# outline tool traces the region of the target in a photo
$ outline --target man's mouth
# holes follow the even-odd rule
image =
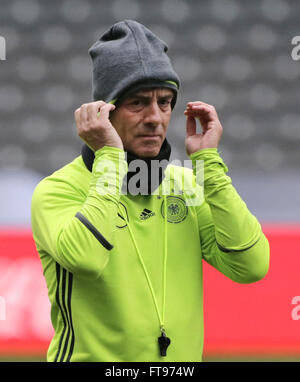
[[[143,139],[155,140],[160,138],[160,136],[158,135],[141,135],[138,137],[141,137]]]

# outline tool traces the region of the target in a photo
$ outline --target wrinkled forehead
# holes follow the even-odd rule
[[[117,107],[124,103],[124,101],[126,102],[134,98],[139,98],[148,99],[149,101],[161,98],[167,98],[171,101],[175,99],[175,93],[172,89],[165,87],[154,87],[156,86],[148,88],[150,87],[136,89],[131,91],[127,92],[117,100],[115,104]]]
[[[126,93],[126,98],[136,98],[134,97],[148,98],[150,99],[155,98],[168,97],[173,98],[174,94],[172,90],[167,88],[154,88],[148,89],[150,88],[146,88],[144,89],[140,89],[134,92],[127,94]]]

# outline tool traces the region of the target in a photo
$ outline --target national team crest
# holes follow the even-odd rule
[[[188,208],[184,199],[181,198],[176,196],[167,196],[167,221],[171,223],[179,223],[183,221],[186,217],[188,214]],[[161,206],[161,212],[163,217],[164,217],[164,200]]]

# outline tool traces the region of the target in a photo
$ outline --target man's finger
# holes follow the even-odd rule
[[[99,109],[105,103],[94,102],[89,104],[88,103],[87,110],[87,117],[89,121],[95,121],[97,118],[97,113]]]
[[[208,112],[206,113],[214,111],[209,107],[205,105],[195,105],[191,107],[186,109],[186,112],[191,113],[194,111],[196,112],[199,111]]]
[[[81,124],[80,126],[80,108],[79,108],[75,110],[74,115],[75,121],[78,128],[80,128]]]
[[[87,104],[83,104],[80,108],[79,119],[80,117],[80,122],[81,126],[84,126],[87,120]]]
[[[199,105],[203,105],[207,106],[211,108],[214,108],[213,105],[208,104],[202,101],[191,101],[193,102],[188,102],[187,105],[187,107],[191,107]]]
[[[206,119],[211,119],[212,115],[211,117],[212,110],[204,106],[199,106],[192,109],[186,109],[184,113],[187,116],[196,117],[194,118],[199,117],[199,118],[203,117]]]
[[[91,105],[93,105],[98,108],[100,108],[107,103],[101,100],[98,101],[92,102]]]
[[[197,126],[196,125],[196,121],[194,117],[190,116],[188,116],[186,122],[186,135],[187,137],[192,136],[196,134],[196,130]]]
[[[104,121],[108,119],[109,119],[109,115],[110,111],[112,111],[116,108],[115,105],[111,104],[104,104],[106,105],[102,106],[100,110],[98,111],[97,116],[100,120]]]

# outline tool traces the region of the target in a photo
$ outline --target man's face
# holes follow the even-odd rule
[[[142,158],[151,157],[158,155],[162,144],[165,138],[168,126],[171,116],[171,101],[174,96],[172,90],[161,88],[157,88],[149,90],[141,90],[125,98],[117,108],[111,114],[110,120],[122,140],[125,151],[128,151]]]

